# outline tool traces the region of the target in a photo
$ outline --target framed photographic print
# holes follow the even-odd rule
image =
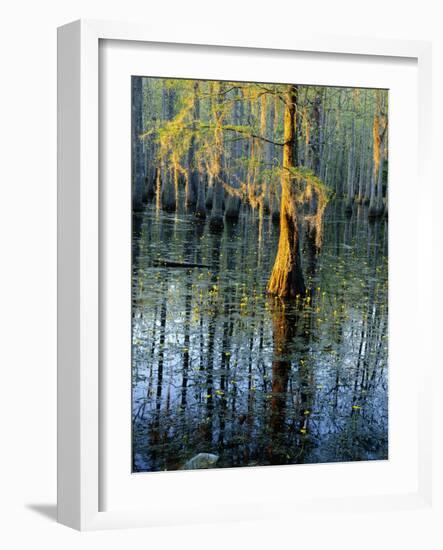
[[[388,459],[388,277],[387,200],[388,164],[388,90],[285,84],[168,79],[133,76],[132,81],[132,409],[132,467],[134,472],[205,468],[384,460]]]
[[[426,189],[430,53],[427,43],[298,37],[287,43],[218,42],[190,44],[187,36],[171,38],[137,25],[84,21],[59,28],[59,432],[59,522],[83,529],[274,517],[327,507],[373,509],[428,506],[430,496],[430,436],[422,416],[429,362],[422,344],[430,337],[418,319],[423,303],[417,291],[425,279],[420,267],[431,250],[418,244],[430,222],[414,188],[418,181]]]

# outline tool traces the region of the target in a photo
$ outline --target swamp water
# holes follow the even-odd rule
[[[342,202],[329,203],[325,216],[323,247],[317,258],[309,258],[309,251],[303,251],[303,266],[309,292],[296,303],[285,303],[266,294],[266,287],[276,253],[279,229],[267,215],[260,221],[258,213],[244,207],[236,224],[226,223],[222,233],[212,234],[207,223],[196,222],[192,215],[180,212],[169,214],[148,206],[142,215],[134,215],[133,255],[132,380],[133,472],[177,470],[200,452],[218,456],[216,468],[276,464],[291,464],[388,459],[387,293],[388,289],[387,224],[384,220],[369,224],[364,207],[357,208],[350,219],[344,215]],[[163,261],[197,264],[202,267],[162,266]]]

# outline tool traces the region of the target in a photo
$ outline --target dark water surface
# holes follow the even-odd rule
[[[258,213],[244,208],[237,224],[226,224],[222,234],[211,234],[207,224],[198,223],[189,214],[157,212],[151,207],[134,218],[133,260],[133,471],[176,470],[197,453],[213,453],[219,456],[217,467],[310,463],[386,459],[388,455],[387,368],[387,222],[381,221],[369,224],[362,206],[349,218],[345,217],[341,203],[332,201],[326,212],[323,248],[317,260],[310,258],[308,249],[303,252],[304,269],[311,291],[296,304],[289,305],[268,296],[265,290],[277,248],[278,229],[267,215],[260,222]],[[204,264],[205,268],[155,267],[158,260]]]

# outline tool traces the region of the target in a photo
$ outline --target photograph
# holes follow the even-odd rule
[[[132,318],[131,365],[126,367],[132,382],[132,473],[206,469],[388,460],[388,246],[389,90],[285,83],[200,80],[133,75],[127,85],[131,87],[131,132],[132,248],[131,282]]]

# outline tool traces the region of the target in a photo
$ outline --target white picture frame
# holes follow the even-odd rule
[[[133,508],[124,503],[109,510],[101,510],[100,486],[103,482],[101,428],[106,409],[101,406],[100,319],[101,290],[99,286],[101,259],[99,211],[102,207],[99,182],[100,139],[99,112],[100,41],[124,41],[128,43],[194,44],[209,54],[212,47],[230,48],[231,54],[249,49],[273,51],[278,56],[290,52],[303,52],[319,55],[384,57],[393,60],[412,59],[417,66],[418,96],[418,142],[417,153],[420,185],[430,186],[429,167],[431,49],[430,43],[420,42],[317,37],[298,33],[287,42],[260,40],[254,43],[244,40],[229,40],[193,36],[191,41],[185,30],[181,35],[168,36],[164,33],[135,24],[95,21],[78,21],[60,28],[58,34],[58,221],[58,279],[58,519],[60,523],[82,530],[183,523],[224,519],[258,519],[272,514],[271,506],[266,506],[266,494],[260,501],[252,499],[248,506],[225,505],[187,509],[183,504],[173,509]],[[414,489],[378,495],[351,495],[327,498],[318,495],[312,498],[294,499],[289,496],[284,501],[287,514],[302,510],[328,510],[331,506],[345,511],[357,506],[366,511],[389,509],[430,507],[432,498],[432,461],[430,423],[422,419],[418,428],[417,483],[413,483]],[[418,377],[417,401],[422,404],[429,401],[431,358],[428,351],[428,361],[424,360]],[[202,475],[223,475],[223,483],[230,483],[226,475],[232,472],[209,472],[179,473],[195,483],[201,483]],[[416,253],[425,265],[432,250],[424,245]],[[424,232],[432,221],[424,216],[418,219]],[[256,468],[253,481],[264,475],[263,468]],[[421,407],[421,413],[425,418],[431,415],[429,407]],[[277,475],[284,480],[284,466]],[[416,283],[422,280],[423,274],[418,273]],[[430,306],[420,302],[419,307],[423,309]],[[161,485],[161,479],[157,477],[156,485]]]

